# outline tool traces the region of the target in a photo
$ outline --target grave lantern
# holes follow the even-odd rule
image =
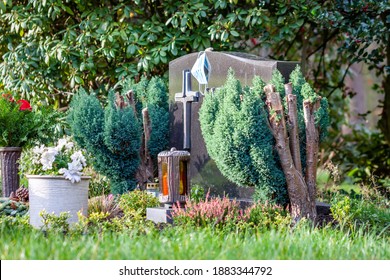
[[[163,151],[158,154],[159,179],[160,189],[160,202],[164,204],[169,207],[178,202],[182,204],[185,203],[190,191],[190,182],[189,177],[190,168],[189,170],[190,153],[186,151],[179,151],[173,148],[169,151]]]

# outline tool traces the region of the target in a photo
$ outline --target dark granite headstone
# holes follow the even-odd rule
[[[243,198],[250,198],[253,193],[253,189],[247,188],[239,188],[235,184],[228,181],[219,171],[215,163],[208,155],[201,132],[199,120],[199,109],[204,98],[200,95],[198,103],[191,103],[192,108],[191,113],[191,146],[190,151],[191,155],[190,168],[192,184],[199,184],[207,189],[210,189],[211,193],[221,195],[226,194],[230,197]],[[208,88],[219,87],[225,83],[229,68],[234,69],[236,78],[240,80],[243,86],[247,85],[251,86],[252,80],[254,76],[260,76],[266,82],[270,81],[273,69],[278,69],[287,80],[290,74],[297,64],[297,62],[288,62],[268,60],[252,55],[240,53],[207,52],[208,58],[212,67],[212,71],[209,79]],[[170,62],[169,67],[169,89],[171,105],[170,132],[170,147],[174,147],[178,150],[183,149],[183,103],[175,102],[175,94],[182,92],[182,84],[183,70],[191,69],[197,59],[198,53],[194,53],[179,58]],[[196,91],[199,90],[199,85],[196,79],[192,76],[192,90]]]

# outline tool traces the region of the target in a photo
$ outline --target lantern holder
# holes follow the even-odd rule
[[[172,223],[171,213],[173,204],[178,204],[183,207],[190,193],[190,170],[189,166],[190,158],[190,153],[187,151],[173,149],[161,152],[158,155],[159,183],[159,200],[163,207],[151,208],[147,208],[147,219],[155,222],[156,223]]]

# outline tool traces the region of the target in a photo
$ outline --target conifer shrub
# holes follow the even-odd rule
[[[199,118],[202,132],[209,155],[215,162],[222,174],[231,181],[243,187],[248,186],[255,187],[256,191],[255,195],[258,200],[273,202],[285,205],[288,201],[286,178],[283,172],[275,145],[275,140],[271,130],[268,118],[272,112],[268,113],[266,109],[264,88],[265,82],[259,77],[253,78],[252,87],[243,88],[234,75],[234,71],[230,70],[227,77],[226,83],[213,94],[206,95],[199,113]],[[306,148],[305,143],[305,128],[302,104],[304,99],[313,98],[315,92],[305,80],[298,66],[290,75],[290,80],[293,88],[293,92],[297,97],[298,108],[297,113],[300,143],[303,173],[305,169]],[[328,113],[328,104],[326,98],[321,98],[320,107],[317,111],[315,119],[320,128],[320,142],[325,136],[329,122]],[[284,80],[279,71],[275,70],[270,81],[279,93],[284,107],[288,106],[285,100]]]
[[[111,185],[111,194],[121,194],[133,190],[137,184],[135,176],[140,164],[141,139],[143,131],[141,110],[148,106],[151,127],[152,127],[150,140],[147,144],[150,149],[150,155],[156,159],[158,152],[166,148],[168,141],[169,118],[168,105],[168,96],[165,84],[160,78],[154,77],[149,81],[142,79],[140,83],[136,84],[130,79],[125,80],[121,83],[122,89],[120,97],[128,96],[130,89],[135,95],[123,106],[118,106],[113,88],[109,92],[107,105],[103,106],[94,93],[88,94],[82,87],[73,98],[69,112],[68,119],[72,133],[76,142],[91,154],[92,162],[95,170],[108,178]]]
[[[157,77],[152,77],[149,82],[144,76],[139,83],[135,83],[131,80],[127,80],[122,83],[123,88],[123,92],[127,92],[130,90],[134,91],[136,102],[137,117],[141,120],[141,113],[142,109],[147,107],[151,121],[150,125],[151,129],[150,141],[147,144],[150,155],[156,162],[158,153],[167,148],[169,141],[168,133],[169,131],[169,97],[167,88],[163,80]]]

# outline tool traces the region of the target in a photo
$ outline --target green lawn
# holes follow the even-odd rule
[[[161,231],[155,230],[145,234],[127,233],[110,233],[101,235],[69,236],[50,234],[46,237],[41,231],[31,229],[26,227],[22,230],[11,229],[7,224],[2,224],[1,229],[0,258],[4,260],[11,259],[99,259],[134,259],[138,260],[151,259],[197,259],[201,260],[208,259],[330,259],[390,259],[389,235],[383,235],[379,236],[359,230],[354,232],[335,229],[328,227],[314,230],[308,227],[297,228],[293,232],[289,230],[270,230],[253,234],[232,232],[226,233],[208,228],[199,229],[195,230],[175,227],[166,228]]]

